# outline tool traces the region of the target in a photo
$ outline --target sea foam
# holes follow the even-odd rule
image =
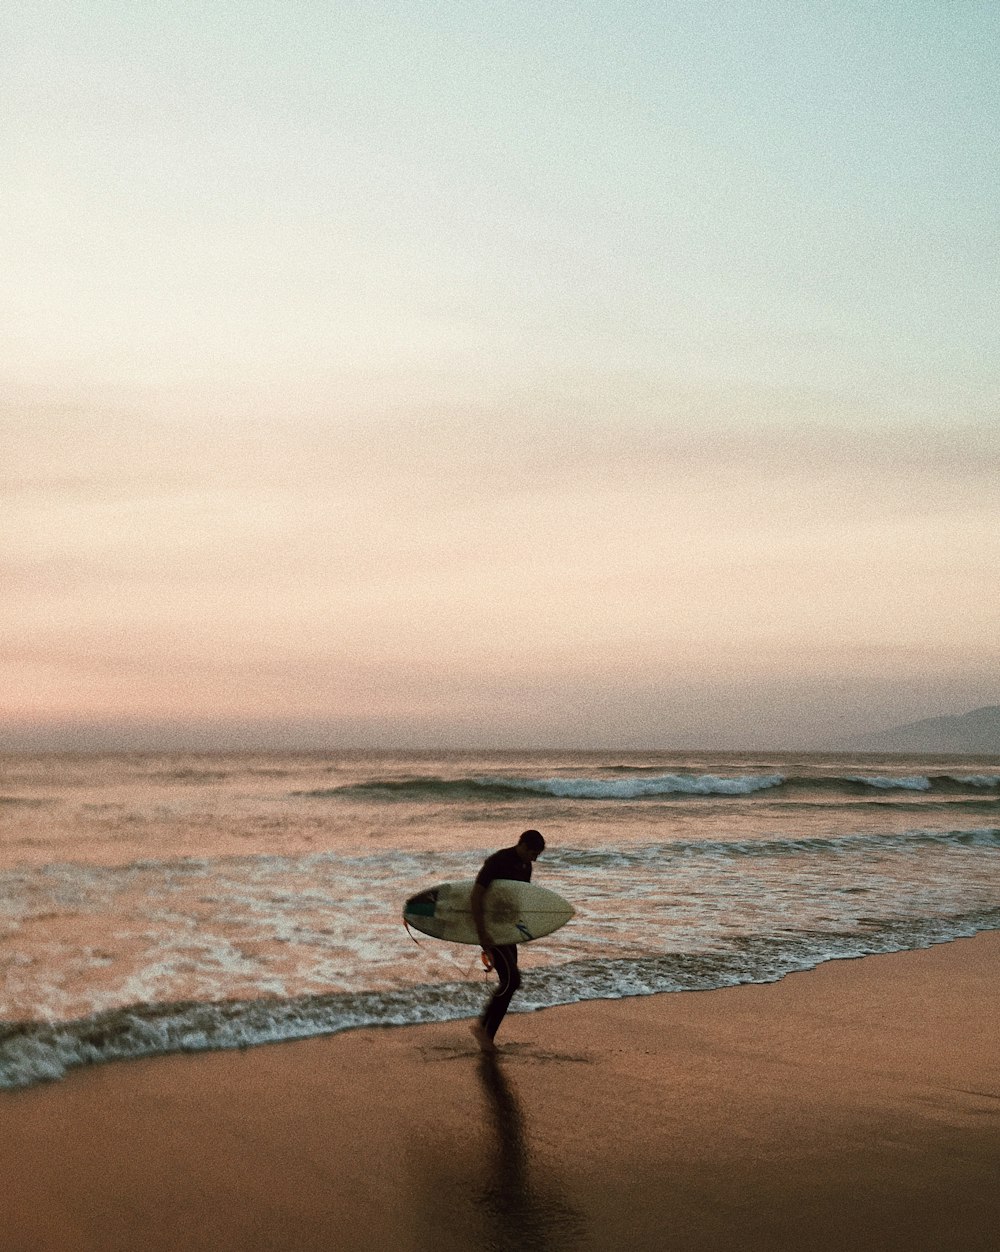
[[[475,1016],[481,1008],[485,988],[475,982],[465,981],[342,995],[322,995],[209,1002],[139,1003],[65,1022],[15,1022],[0,1025],[0,1089],[15,1089],[62,1078],[68,1070],[79,1066],[183,1052],[226,1050],[337,1033],[349,1029],[450,1021]],[[778,981],[789,973],[813,968],[825,961],[925,947],[1000,927],[1000,908],[922,922],[888,922],[863,934],[844,935],[758,936],[702,953],[677,953],[613,960],[585,959],[529,971],[512,1012],[527,1012],[562,1004]]]

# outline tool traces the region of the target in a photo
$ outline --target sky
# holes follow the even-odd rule
[[[995,581],[1000,555],[998,35],[1000,10],[988,3],[619,2],[436,2],[12,0],[0,17],[0,749],[347,747],[821,748],[883,726],[1000,702]]]

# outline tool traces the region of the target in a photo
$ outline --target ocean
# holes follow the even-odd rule
[[[827,960],[915,948],[1000,926],[1000,759],[709,753],[510,752],[0,756],[0,1089],[59,1078],[73,1066],[178,1051],[242,1047],[372,1025],[387,1026],[472,1017],[490,992],[475,949],[407,934],[400,915],[406,897],[438,882],[473,877],[485,855],[538,827],[548,840],[533,877],[571,900],[577,916],[557,934],[521,948],[524,984],[512,1012],[578,1001],[772,981]]]

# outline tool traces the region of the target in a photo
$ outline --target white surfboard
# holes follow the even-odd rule
[[[552,933],[570,920],[574,913],[572,906],[554,891],[522,881],[496,879],[486,890],[484,901],[484,918],[489,936],[495,945],[526,943]],[[460,943],[479,945],[479,941],[471,911],[471,895],[474,881],[442,884],[413,896],[404,905],[403,918],[414,929],[433,937]]]

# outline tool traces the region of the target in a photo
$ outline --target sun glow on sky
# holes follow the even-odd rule
[[[0,746],[415,746],[817,746],[878,726],[997,700],[997,371],[997,12],[987,6],[577,3],[570,5],[50,3],[11,6],[2,18],[4,189],[0,609]]]

